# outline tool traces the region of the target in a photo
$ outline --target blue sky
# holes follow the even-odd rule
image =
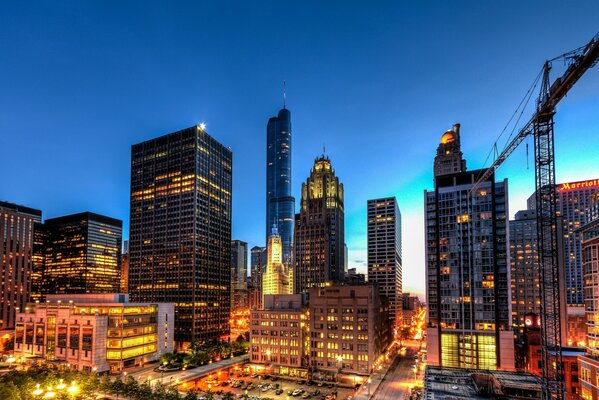
[[[205,121],[209,133],[234,151],[233,237],[263,246],[266,122],[282,106],[281,81],[287,80],[287,102],[293,121],[293,185],[297,197],[313,161],[324,146],[346,190],[346,238],[350,251],[350,265],[365,271],[366,199],[396,194],[403,215],[404,291],[424,292],[423,190],[432,187],[432,161],[440,135],[455,122],[462,123],[462,145],[469,168],[480,168],[492,144],[538,72],[544,60],[586,43],[598,30],[599,2],[456,2],[339,1],[321,2],[214,2],[90,1],[4,3],[0,15],[0,149],[3,177],[0,198],[42,209],[45,218],[88,210],[123,219],[127,235],[130,145]],[[590,71],[559,106],[556,118],[557,177],[559,181],[599,177],[599,68]],[[526,168],[525,148],[519,149],[500,171],[498,176],[510,178],[510,213],[522,208],[534,185],[534,170]]]

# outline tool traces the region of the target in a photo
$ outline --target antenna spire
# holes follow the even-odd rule
[[[283,80],[283,109],[286,109],[286,82],[287,81]]]

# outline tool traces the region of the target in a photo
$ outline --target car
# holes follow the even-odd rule
[[[327,386],[330,390],[332,388],[335,386],[331,383],[328,383]]]
[[[264,375],[263,379],[267,380],[271,378],[271,376],[267,374],[268,375]]]
[[[287,391],[287,395],[292,396],[294,391],[290,389],[290,390]]]
[[[295,397],[300,396],[303,392],[303,390],[299,388],[297,389],[296,389],[292,392],[292,396]]]
[[[265,387],[262,387],[261,391],[264,392],[268,392],[266,391],[270,390],[268,386],[263,386]]]
[[[315,382],[312,380],[308,380],[306,383],[306,385],[310,386],[315,385]]]
[[[273,381],[277,381],[279,378],[276,376],[272,376],[271,380]]]
[[[312,393],[313,396],[317,396],[321,394],[320,390],[314,390]]]
[[[276,395],[280,395],[284,392],[283,389],[280,388],[276,390],[275,393]]]
[[[324,384],[325,383],[321,381],[319,382],[318,382],[317,386],[320,387],[322,387]]]
[[[252,378],[257,378],[258,376],[258,374],[256,373],[254,373],[252,374],[251,375]]]

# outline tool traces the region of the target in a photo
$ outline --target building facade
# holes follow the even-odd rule
[[[464,368],[513,370],[515,366],[514,345],[511,315],[511,301],[507,218],[508,214],[508,193],[507,180],[495,182],[493,175],[472,192],[473,185],[484,170],[454,172],[435,176],[435,190],[424,192],[425,204],[428,320],[427,335],[428,365]],[[454,151],[459,153],[458,131],[454,128],[442,136],[439,148],[443,149],[450,143],[458,144]],[[446,160],[439,156],[435,157],[435,171],[445,171],[442,166]],[[450,157],[453,165],[466,165]]]
[[[173,351],[174,322],[174,305],[165,303],[129,303],[127,294],[76,294],[72,295],[47,295],[45,303],[31,303],[17,314],[17,323],[15,332],[14,355],[23,358],[38,357],[49,361],[67,363],[75,370],[106,372],[118,372],[131,367],[140,367],[149,362],[157,360],[161,354]]]
[[[293,249],[295,214],[295,200],[292,194],[292,139],[291,116],[289,109],[284,108],[279,111],[278,116],[269,118],[267,126],[266,159],[267,163],[266,170],[266,240],[270,236],[273,225],[277,227],[283,245],[283,263],[290,268],[293,264]]]
[[[206,133],[201,124],[132,146],[131,179],[129,292],[134,302],[175,302],[175,340],[181,346],[193,340],[201,341],[226,338],[229,334],[231,271],[230,266],[231,234],[232,152]]]
[[[92,293],[116,293],[120,290],[121,267],[122,221],[105,216],[89,212],[80,213],[46,220],[44,224],[45,234],[45,247],[43,281],[43,294]]]
[[[401,236],[401,214],[395,197],[368,200],[367,205],[368,231],[367,235],[368,253],[368,282],[374,282],[378,283],[380,294],[385,296],[389,300],[391,329],[395,333],[400,329],[403,323],[402,312],[402,259]]]
[[[310,174],[306,182],[302,184],[302,195],[300,213],[296,215],[295,236],[295,259],[294,282],[296,293],[305,292],[313,287],[323,287],[326,283],[343,281],[345,273],[344,230],[344,198],[343,185],[335,174],[329,158],[324,155],[316,159]]]
[[[34,240],[34,224],[41,222],[42,211],[6,202],[0,202],[0,296],[0,331],[10,330],[15,327],[15,315],[18,309],[23,309],[29,299],[32,284],[31,279],[34,266],[33,254]]]
[[[233,240],[231,243],[231,310],[239,310],[248,308],[248,290],[247,277],[248,255],[248,244],[240,240]]]
[[[281,237],[278,234],[276,227],[273,226],[273,230],[271,235],[268,240],[267,251],[268,256],[266,267],[262,275],[262,301],[266,295],[289,294],[293,294],[293,276],[290,268],[283,263],[283,249]]]
[[[515,215],[515,219],[509,222],[510,256],[512,324],[517,340],[522,343],[524,339],[526,315],[531,313],[540,314],[540,286],[539,279],[540,273],[538,255],[537,222],[536,210],[520,210]]]

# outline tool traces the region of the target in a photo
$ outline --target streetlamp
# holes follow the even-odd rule
[[[367,381],[368,392],[368,396],[370,399],[370,385],[372,381],[373,380],[369,377]]]
[[[271,372],[271,351],[269,348],[267,351],[266,349],[266,354],[268,358],[268,369],[269,375]]]
[[[341,383],[340,382],[340,374],[342,369],[343,363],[342,365],[343,359],[341,355],[338,355],[337,359],[338,363],[337,381],[337,384]]]

